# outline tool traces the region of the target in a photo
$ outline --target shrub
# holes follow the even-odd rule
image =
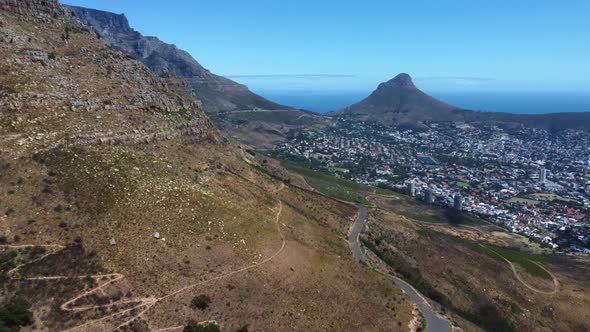
[[[249,325],[247,324],[243,326],[238,330],[236,331],[238,332],[248,332],[249,330]]]
[[[31,310],[30,312],[31,304],[26,299],[19,295],[16,295],[6,304],[0,308],[0,331],[18,331],[20,326],[27,326],[33,324],[33,318]]]
[[[186,326],[184,327],[183,332],[220,332],[220,330],[219,326],[213,323],[209,323],[206,325],[202,325],[197,322],[193,320],[189,320]]]
[[[211,300],[209,296],[203,294],[197,296],[192,299],[191,303],[193,307],[201,310],[205,310],[209,305],[211,302]]]

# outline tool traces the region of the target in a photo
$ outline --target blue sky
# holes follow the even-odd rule
[[[170,0],[166,1],[132,0],[62,0],[63,3],[77,5],[126,14],[133,28],[146,35],[154,35],[189,52],[203,65],[215,73],[233,78],[256,91],[368,91],[402,71],[411,74],[418,85],[427,91],[506,91],[590,93],[590,0],[551,1],[541,0],[447,0],[380,1],[310,0],[213,0],[208,1]]]

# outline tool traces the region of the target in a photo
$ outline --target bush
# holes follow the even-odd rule
[[[20,326],[27,326],[33,324],[33,318],[31,310],[30,312],[31,304],[26,299],[19,295],[18,295],[11,298],[9,302],[0,308],[0,331],[18,331]]]
[[[210,297],[206,295],[202,294],[202,295],[195,296],[191,302],[191,303],[193,307],[198,309],[203,310],[207,309],[211,301]]]
[[[220,330],[219,326],[213,323],[209,323],[206,325],[201,325],[197,322],[193,320],[189,320],[186,326],[184,327],[183,332],[220,332]]]

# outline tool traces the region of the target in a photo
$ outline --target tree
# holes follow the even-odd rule
[[[201,310],[205,310],[210,305],[211,301],[210,297],[204,294],[202,294],[197,296],[192,299],[191,303],[193,307]]]

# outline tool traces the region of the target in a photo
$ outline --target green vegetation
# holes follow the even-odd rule
[[[338,178],[325,174],[284,162],[283,166],[289,170],[297,173],[303,176],[306,182],[315,189],[328,196],[337,199],[360,203],[364,203],[366,202],[360,191],[361,191],[361,185],[353,181]]]
[[[470,187],[469,183],[463,182],[457,182],[456,185],[461,188],[466,189]]]
[[[19,331],[21,326],[27,326],[33,324],[33,318],[31,310],[31,304],[26,299],[19,295],[12,297],[9,302],[0,308],[0,332],[6,332]]]
[[[540,201],[536,200],[534,200],[522,197],[513,197],[509,199],[508,202],[515,203],[520,203],[528,205],[535,205],[540,203]]]
[[[484,246],[480,244],[472,242],[469,242],[469,246],[475,251],[489,256],[493,258],[502,260],[504,259],[517,264],[530,274],[536,277],[551,280],[552,276],[535,262],[550,262],[554,260],[553,258],[525,253],[513,249],[488,245]]]
[[[349,170],[345,168],[335,167],[330,167],[329,170],[330,172],[335,173],[342,173],[344,174],[349,172]]]
[[[575,202],[575,200],[569,199],[553,193],[538,193],[534,194],[528,195],[535,199],[546,201],[555,201],[553,200],[566,201]]]
[[[193,320],[189,320],[183,330],[183,332],[220,332],[220,330],[219,326],[213,323],[209,323],[206,325],[202,325],[197,322]]]
[[[407,199],[411,197],[400,193],[393,191],[389,189],[379,187],[375,187],[375,194],[379,195],[388,196],[395,196],[402,199]]]
[[[208,308],[211,302],[211,300],[209,296],[202,294],[197,296],[192,299],[191,303],[193,307],[202,310],[204,310]]]
[[[15,251],[7,251],[9,252],[4,252],[0,253],[0,280],[3,280],[10,269],[14,268],[16,265],[15,260],[17,256],[17,252]]]

